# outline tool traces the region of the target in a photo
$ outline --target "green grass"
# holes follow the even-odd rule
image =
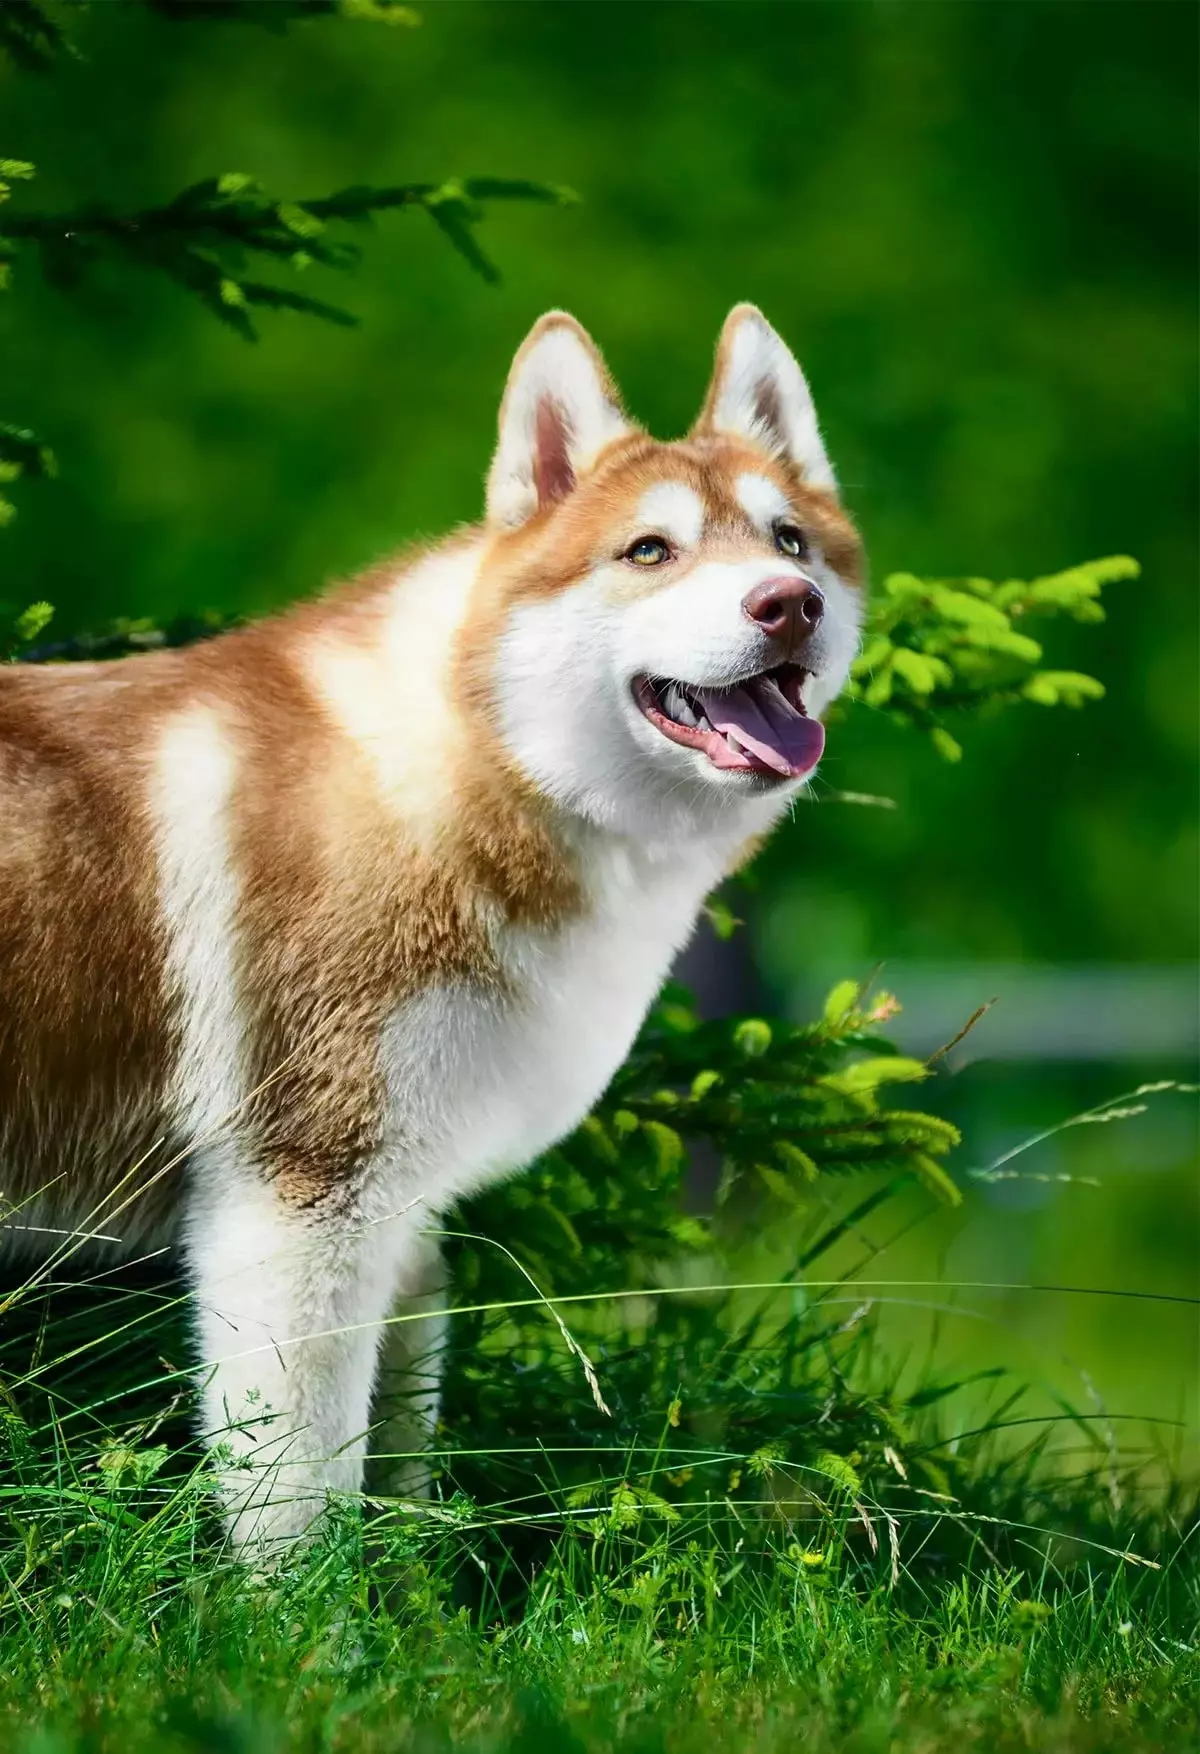
[[[42,1286],[10,1301],[4,1330],[6,1463],[0,1476],[0,1747],[34,1750],[437,1750],[750,1749],[941,1750],[1189,1748],[1196,1728],[1200,1581],[1194,1513],[1178,1493],[1147,1495],[1075,1415],[1062,1423],[1095,1443],[1081,1467],[1051,1448],[1048,1430],[1014,1449],[1012,1388],[1004,1385],[976,1437],[947,1445],[935,1422],[955,1393],[932,1374],[916,1397],[894,1404],[870,1325],[822,1307],[706,1295],[652,1300],[618,1324],[611,1303],[570,1307],[573,1329],[594,1358],[612,1418],[597,1409],[580,1366],[541,1307],[494,1308],[460,1319],[450,1369],[436,1500],[423,1512],[371,1501],[334,1505],[321,1538],[271,1578],[254,1578],[226,1555],[189,1423],[190,1377],[168,1367],[184,1342],[177,1288],[142,1273],[86,1287]]]
[[[960,1199],[941,1163],[955,1130],[884,1098],[929,1070],[887,1053],[874,1028],[891,1007],[846,985],[803,1031],[753,1021],[699,1026],[671,994],[606,1098],[578,1135],[517,1181],[489,1191],[456,1217],[444,1239],[456,1293],[432,1501],[423,1507],[372,1498],[332,1504],[319,1537],[270,1576],[255,1576],[227,1554],[194,1424],[187,1298],[161,1258],[115,1272],[84,1267],[73,1245],[0,1295],[0,1751],[345,1750],[709,1750],[916,1751],[1192,1748],[1200,1693],[1200,1524],[1195,1491],[1174,1477],[1179,1435],[1173,1420],[1124,1425],[1097,1402],[1078,1411],[995,1367],[956,1377],[939,1364],[938,1314],[926,1364],[887,1356],[888,1248],[914,1225],[914,1197]],[[717,1144],[727,1168],[711,1217],[686,1215],[686,1137]],[[1094,1111],[1105,1121],[1137,1115],[1162,1083]],[[762,1235],[790,1269],[775,1283],[762,1269]]]
[[[1050,1581],[1029,1597],[1009,1578],[939,1584],[905,1604],[844,1578],[820,1584],[780,1567],[774,1579],[743,1588],[702,1549],[663,1566],[591,1579],[550,1571],[519,1614],[487,1629],[470,1609],[449,1612],[439,1587],[420,1566],[409,1572],[409,1595],[398,1611],[380,1605],[356,1532],[345,1531],[269,1590],[199,1565],[163,1589],[162,1572],[129,1556],[117,1582],[118,1551],[90,1576],[34,1606],[6,1653],[4,1741],[21,1747],[19,1725],[40,1724],[28,1747],[75,1749],[506,1749],[703,1748],[818,1749],[1185,1748],[1194,1720],[1195,1662],[1177,1647],[1159,1597],[1110,1583]]]

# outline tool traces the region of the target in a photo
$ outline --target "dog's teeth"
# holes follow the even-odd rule
[[[669,683],[665,690],[663,697],[663,707],[667,715],[676,723],[684,722],[685,699],[682,690],[677,683]]]

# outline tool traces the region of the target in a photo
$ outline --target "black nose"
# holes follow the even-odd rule
[[[764,581],[749,592],[743,601],[743,609],[768,635],[785,643],[790,653],[798,650],[815,631],[823,616],[825,605],[823,594],[811,580],[793,574]]]

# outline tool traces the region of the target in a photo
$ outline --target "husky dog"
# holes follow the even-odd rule
[[[844,684],[860,633],[862,563],[799,364],[756,308],[742,304],[726,320],[704,409],[685,441],[658,443],[628,419],[595,345],[569,314],[544,315],[516,355],[502,403],[483,523],[270,619],[196,646],[105,663],[0,667],[0,1223],[9,1243],[50,1231],[115,1236],[126,1253],[177,1239],[194,1296],[207,1438],[214,1443],[231,1540],[243,1551],[284,1543],[306,1529],[329,1492],[360,1488],[375,1389],[436,1354],[436,1215],[457,1197],[527,1163],[578,1124],[618,1066],[710,889],[747,857],[814,772],[824,744],[820,715]],[[413,1491],[438,1392],[432,1367],[398,1421],[376,1430],[379,1449],[410,1454],[399,1488]]]

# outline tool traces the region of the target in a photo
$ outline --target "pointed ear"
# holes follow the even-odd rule
[[[836,478],[821,439],[813,400],[806,380],[793,354],[755,305],[740,304],[729,313],[719,339],[712,383],[694,432],[698,434],[729,433],[744,437],[796,465],[809,483],[836,491]]]
[[[501,404],[498,443],[487,484],[487,517],[490,522],[510,526],[519,525],[541,508],[565,497],[607,444],[633,428],[625,415],[600,353],[584,329],[566,312],[550,312],[539,320],[516,355]]]

